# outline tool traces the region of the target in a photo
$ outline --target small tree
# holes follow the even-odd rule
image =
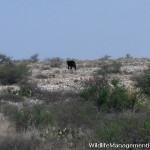
[[[38,59],[39,54],[35,53],[37,54],[35,54],[30,57],[30,61],[32,62],[36,62],[40,59]]]
[[[101,58],[103,60],[107,60],[112,57],[110,55],[106,55]]]
[[[127,55],[126,53],[126,58],[129,59],[133,58],[132,57],[129,53]]]
[[[0,64],[8,63],[11,62],[11,58],[3,54],[0,54]]]

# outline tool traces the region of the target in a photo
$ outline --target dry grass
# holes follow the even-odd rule
[[[55,150],[60,149],[64,150],[69,149],[74,149],[78,150],[85,149],[89,149],[88,142],[100,142],[99,138],[106,142],[113,138],[116,143],[121,139],[127,143],[128,139],[131,143],[135,139],[137,143],[139,142],[135,135],[143,142],[147,142],[149,137],[142,134],[149,134],[150,129],[149,118],[149,110],[143,110],[136,113],[130,112],[127,110],[121,113],[115,112],[112,114],[99,111],[92,102],[86,102],[80,97],[80,93],[83,88],[86,88],[96,84],[101,84],[101,80],[99,80],[99,76],[93,76],[94,71],[101,69],[104,63],[110,64],[113,60],[106,60],[102,59],[89,61],[87,60],[77,60],[77,70],[68,71],[66,62],[58,59],[57,59],[40,62],[30,63],[32,62],[26,62],[32,73],[27,84],[18,84],[18,92],[16,92],[14,96],[1,95],[5,93],[0,92],[0,113],[2,113],[4,117],[0,124],[0,148],[4,150],[44,150],[53,149]],[[39,100],[41,102],[40,106],[44,108],[45,112],[50,112],[52,115],[52,122],[47,124],[44,128],[32,127],[27,129],[26,132],[16,133],[9,125],[15,122],[11,120],[19,109],[19,112],[28,106],[33,107],[38,104]],[[115,61],[122,64],[119,73],[108,73],[108,82],[112,78],[116,78],[122,80],[122,85],[128,88],[132,87],[133,91],[135,88],[132,84],[132,80],[131,76],[143,71],[143,69],[148,67],[149,59],[127,59],[123,58]],[[125,135],[123,128],[131,132]],[[107,128],[109,137],[103,133]],[[17,99],[18,93],[23,99]],[[120,133],[119,138],[117,133],[118,128]],[[147,101],[149,106],[149,95]],[[30,122],[30,114],[28,118]],[[140,132],[142,128],[144,132]],[[6,87],[10,87],[7,84]],[[30,103],[31,101],[36,103]],[[121,136],[123,133],[124,137]],[[33,84],[35,82],[38,84]]]

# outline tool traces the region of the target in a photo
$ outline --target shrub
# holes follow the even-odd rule
[[[38,74],[37,73],[36,78],[41,79],[47,79],[48,77],[48,76],[41,73],[42,74]]]
[[[0,142],[0,148],[3,150],[32,150],[39,149],[40,143],[35,137],[29,138],[28,136],[28,138],[20,134],[17,134],[9,136],[3,138]]]
[[[84,88],[87,88],[95,86],[99,87],[103,87],[108,85],[108,80],[104,77],[106,76],[102,76],[102,78],[94,76],[96,77],[92,78],[91,78],[88,80],[83,81],[82,84]]]
[[[22,96],[23,98],[23,96],[28,97],[36,97],[39,93],[41,90],[41,89],[37,87],[37,84],[29,82],[23,82],[25,83],[21,83],[20,86],[20,90],[18,91],[18,95]]]
[[[49,104],[47,103],[62,101],[67,99],[71,99],[75,97],[78,97],[78,94],[74,92],[68,91],[52,91],[44,90],[38,87],[36,83],[26,82],[20,84],[20,90],[14,91],[18,96],[30,98],[33,97],[31,98],[42,100],[46,103]]]
[[[93,126],[93,122],[95,122],[96,124],[97,118],[97,110],[93,103],[89,101],[84,102],[86,101],[76,100],[75,99],[67,102],[64,102],[58,103],[49,107],[53,114],[53,127],[48,127],[42,136],[47,140],[48,140],[49,135],[53,135],[53,139],[55,136],[58,140],[59,139],[70,148],[75,148],[78,143],[82,140],[86,134],[85,135],[84,128],[86,128],[91,129]]]
[[[22,80],[26,80],[26,79],[29,74],[29,70],[27,66],[23,64],[8,63],[10,64],[5,64],[1,66],[0,67],[0,83],[5,85],[8,84],[15,84],[21,82]]]
[[[36,83],[32,82],[23,82],[19,85],[20,87],[20,89],[14,92],[16,93],[16,94],[22,97],[26,97],[30,98],[28,97],[33,97],[39,99],[45,100],[49,98],[52,92],[45,90],[40,89],[37,85]]]
[[[107,60],[112,57],[109,55],[105,55],[100,59],[105,60]]]
[[[54,58],[50,60],[51,62],[51,67],[60,68],[60,67],[62,64],[62,59],[60,58],[56,58],[58,57]]]
[[[126,144],[133,143],[139,144],[148,143],[150,139],[150,135],[149,137],[150,131],[150,119],[149,112],[144,112],[142,113],[140,112],[136,114],[134,113],[128,112],[128,114],[123,113],[121,114],[112,114],[111,116],[105,115],[105,117],[101,120],[97,126],[97,130],[95,130],[96,140],[97,143],[97,140],[101,142]]]
[[[35,54],[30,57],[30,61],[33,62],[38,62],[39,59],[38,58],[39,55],[37,53]]]
[[[103,87],[96,86],[96,85],[83,90],[81,93],[81,96],[87,101],[89,100],[94,102],[99,109],[101,108],[104,109],[109,110],[113,110],[120,111],[124,109],[129,109],[136,110],[140,109],[143,105],[144,96],[129,89],[127,89],[124,87],[118,86],[116,80],[114,83],[114,87],[108,85]]]
[[[31,107],[27,106],[29,107],[24,107],[23,109],[16,111],[16,112],[12,118],[11,119],[13,123],[16,130],[19,131],[25,130],[35,127],[41,127],[43,128],[48,125],[52,122],[52,113],[48,111],[47,111],[41,106],[33,106]]]
[[[11,58],[3,54],[0,54],[0,64],[9,63],[11,62]]]
[[[0,106],[1,113],[5,114],[3,115],[6,116],[8,118],[12,118],[14,114],[15,114],[18,109],[18,106],[17,105],[13,105],[10,103],[1,103]]]
[[[40,88],[39,89],[35,83],[26,82],[22,82],[19,84],[20,88],[15,90],[16,89],[12,90],[11,88],[8,88],[1,93],[0,96],[0,100],[12,101],[17,102],[24,100],[24,97],[38,97],[38,95],[43,96],[41,95],[42,91]]]
[[[8,92],[4,92],[0,94],[0,102],[1,100],[6,101],[16,102],[20,102],[24,101],[24,98],[17,94],[15,94]]]
[[[129,59],[134,58],[129,54],[130,53],[126,54],[126,58]]]
[[[149,64],[148,69],[145,69],[142,74],[133,76],[133,80],[136,82],[135,85],[135,86],[139,88],[146,94],[150,94],[150,66]]]
[[[99,75],[100,75],[104,76],[111,73],[119,73],[122,65],[121,63],[116,61],[112,61],[110,64],[105,62],[103,63],[100,70],[97,70],[96,74]]]
[[[111,84],[115,87],[117,87],[119,85],[120,81],[120,79],[116,78],[115,78],[111,80]]]
[[[88,127],[92,125],[94,120],[96,120],[96,112],[97,110],[93,103],[89,101],[86,102],[78,100],[74,100],[72,101],[71,101],[59,103],[55,105],[51,108],[50,108],[52,112],[53,110],[54,116],[54,120],[55,120],[58,127],[62,129],[66,128],[71,127],[75,128],[80,127],[84,125],[84,126],[88,126]]]

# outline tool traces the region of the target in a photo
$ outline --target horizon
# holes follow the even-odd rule
[[[150,14],[150,1],[148,0],[109,0],[85,0],[79,1],[61,0],[51,1],[47,0],[43,1],[29,0],[19,0],[7,1],[2,0],[0,3],[0,17],[1,21],[0,28],[0,53],[16,59],[26,59],[35,54],[39,54],[39,59],[42,60],[48,58],[59,57],[65,59],[69,58],[76,59],[93,60],[101,58],[106,55],[109,55],[115,58],[125,57],[126,54],[130,54],[134,58],[150,58],[150,52],[149,50],[150,46],[150,22],[149,18]]]
[[[29,56],[31,57],[25,58],[14,58],[10,56],[3,53],[0,53],[0,55],[3,55],[9,58],[13,61],[28,61],[30,60],[32,56],[37,55],[37,62],[41,62],[54,59],[58,59],[57,58],[63,61],[71,60],[80,61],[95,61],[104,59],[108,60],[112,60],[127,59],[150,59],[150,57],[134,57],[129,54],[129,53],[124,56],[120,57],[117,57],[115,58],[110,55],[105,55],[101,57],[98,58],[88,59],[72,58],[64,58],[57,56],[51,57],[47,57],[40,59],[42,58],[40,58],[38,53],[34,53],[36,54]],[[128,55],[130,56],[127,56]]]

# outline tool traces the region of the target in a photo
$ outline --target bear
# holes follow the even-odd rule
[[[75,61],[71,60],[69,60],[67,61],[68,69],[72,70],[73,67],[76,71],[76,65]]]

